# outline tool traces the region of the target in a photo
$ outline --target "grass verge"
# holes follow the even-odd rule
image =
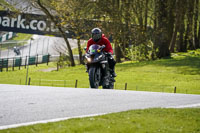
[[[200,64],[199,62],[200,58],[199,54],[200,50],[196,50],[198,51],[194,51],[186,53],[178,53],[174,54],[171,58],[167,59],[162,59],[154,61],[134,62],[128,62],[120,63],[116,65],[116,72],[118,76],[116,78],[115,89],[125,89],[125,83],[127,83],[127,90],[147,91],[162,92],[170,92],[170,93],[174,92],[174,88],[176,87],[176,92],[179,93],[196,94],[200,94]],[[54,70],[55,71],[45,71],[51,68],[56,68],[56,63],[50,63],[49,66],[42,64],[37,67],[35,66],[30,66],[29,73],[29,77],[31,77],[31,85],[51,86],[66,87],[75,87],[76,79],[78,82],[78,88],[88,88],[89,86],[88,74],[85,71],[85,66],[81,65],[77,65],[76,67],[69,67],[63,68],[58,71]],[[11,67],[7,73],[5,68],[3,72],[0,72],[0,83],[7,84],[25,84],[26,70],[23,66],[19,71],[17,67],[13,72]]]
[[[71,119],[54,123],[40,124],[29,126],[16,128],[14,129],[0,130],[0,133],[67,133],[103,133],[101,132],[108,133],[159,133],[157,132],[166,133],[200,133],[200,108],[176,109],[165,109],[157,108],[155,109],[135,110],[117,113],[110,114],[101,116],[81,118]]]

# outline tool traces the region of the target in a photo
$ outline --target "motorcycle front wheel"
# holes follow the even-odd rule
[[[101,80],[101,69],[96,67],[90,67],[89,71],[89,75],[90,87],[93,88],[98,88],[99,86],[99,84]]]

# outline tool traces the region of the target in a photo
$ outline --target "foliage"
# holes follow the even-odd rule
[[[126,53],[127,51],[126,57],[131,60],[134,61],[141,61],[150,60],[152,59],[152,55],[156,53],[154,52],[153,48],[153,44],[150,40],[149,42],[144,43],[146,44],[141,44],[137,46],[133,46],[132,44],[129,48],[126,48]]]
[[[151,58],[152,59],[167,57],[174,52],[185,52],[188,50],[192,50],[200,48],[199,41],[200,43],[200,22],[199,24],[200,16],[199,14],[200,10],[200,4],[199,0],[160,0],[121,0],[59,0],[61,1],[54,0],[30,0],[37,3],[41,1],[44,6],[54,17],[57,16],[57,18],[53,19],[62,32],[67,44],[67,48],[70,58],[72,58],[73,53],[65,35],[65,30],[69,30],[74,31],[75,35],[73,37],[79,40],[80,38],[88,39],[89,37],[90,30],[95,27],[100,27],[108,38],[112,35],[113,42],[115,46],[115,53],[117,62],[121,62],[121,58],[129,56],[126,49],[130,46],[142,51],[140,53],[142,60],[144,59],[144,53],[152,53]],[[153,42],[153,47],[149,51],[147,47],[149,42]],[[78,43],[80,59],[82,55],[81,47]]]
[[[68,66],[70,66],[70,57],[67,55],[61,54],[61,55],[58,60],[57,63],[58,66],[62,68]]]
[[[39,124],[23,127],[13,128],[15,129],[0,130],[0,133],[10,133],[23,132],[30,133],[28,132],[53,133],[57,132],[64,133],[68,132],[73,133],[80,133],[84,132],[91,133],[99,133],[103,132],[108,133],[119,133],[123,132],[128,133],[141,133],[148,132],[152,133],[157,132],[164,132],[177,133],[175,132],[187,133],[191,132],[194,133],[198,133],[200,130],[200,117],[199,119],[200,109],[198,108],[174,109],[169,109],[155,108],[153,109],[135,110],[117,113],[113,113],[105,115],[99,116],[90,117],[82,118],[76,118],[58,122],[43,124]]]

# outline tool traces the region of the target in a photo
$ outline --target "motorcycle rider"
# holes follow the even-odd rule
[[[108,58],[109,68],[111,69],[111,73],[113,77],[116,77],[117,76],[115,72],[115,66],[116,62],[112,56],[113,52],[113,50],[109,40],[106,38],[104,34],[103,35],[101,29],[97,28],[93,28],[91,32],[92,36],[88,41],[87,43],[87,47],[86,52],[87,52],[90,46],[94,44],[101,45],[99,46],[105,45],[105,48],[103,50],[107,53],[109,54],[107,54]]]

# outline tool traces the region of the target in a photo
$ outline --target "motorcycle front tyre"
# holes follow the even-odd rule
[[[100,79],[101,75],[99,74],[101,74],[100,69],[101,68],[94,67],[90,67],[89,71],[89,75],[90,87],[93,88],[98,88],[99,87]]]

